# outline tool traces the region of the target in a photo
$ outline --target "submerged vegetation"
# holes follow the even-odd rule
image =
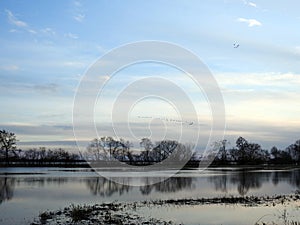
[[[127,224],[164,224],[164,225],[176,223],[173,221],[166,221],[162,219],[147,218],[140,215],[137,210],[143,208],[176,206],[177,207],[192,206],[212,204],[240,205],[246,207],[267,206],[274,207],[277,205],[285,205],[291,202],[300,202],[300,195],[296,193],[294,194],[286,195],[264,196],[259,197],[255,196],[236,197],[232,196],[226,197],[202,198],[192,199],[180,199],[158,200],[124,203],[115,202],[90,205],[72,205],[64,209],[53,212],[48,212],[41,213],[46,215],[48,219],[44,220],[40,215],[39,221],[33,222],[32,225],[47,224],[114,224],[118,225]],[[284,222],[280,224],[291,225],[297,225],[299,222],[289,219],[285,210],[283,216]],[[254,225],[266,224],[261,217]],[[273,222],[269,224],[279,224]]]

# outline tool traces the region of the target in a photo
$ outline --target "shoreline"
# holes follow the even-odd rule
[[[114,224],[118,225],[125,224],[132,224],[165,225],[170,224],[168,225],[176,224],[172,221],[165,221],[163,220],[139,215],[136,211],[137,209],[145,207],[154,207],[156,206],[161,207],[174,206],[178,207],[185,206],[210,205],[238,205],[246,207],[253,207],[262,206],[273,207],[279,204],[283,205],[292,202],[300,202],[300,191],[295,192],[297,193],[284,195],[264,196],[259,197],[257,196],[248,196],[238,197],[234,196],[224,197],[202,198],[192,199],[194,198],[175,199],[131,202],[129,203],[121,202],[114,202],[90,205],[71,205],[61,210],[51,211],[47,211],[40,213],[39,217],[34,220],[30,225],[45,225],[64,224],[68,225],[75,224],[85,224],[89,225],[98,224]]]

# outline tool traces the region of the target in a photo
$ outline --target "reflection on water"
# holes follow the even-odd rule
[[[182,190],[186,190],[186,191],[192,188],[193,180],[193,178],[191,177],[172,177],[168,179],[161,182],[160,182],[150,185],[141,186],[140,188],[140,192],[144,195],[149,195],[152,191],[165,193],[164,192],[170,193],[175,192]],[[144,184],[148,184],[152,182],[148,180],[150,179],[149,178],[144,178]]]
[[[8,200],[9,200],[13,197],[13,193],[15,186],[15,178],[2,177],[1,179],[0,177],[0,204],[5,201]]]
[[[109,197],[116,193],[120,194],[118,195],[124,195],[122,194],[128,193],[131,187],[129,186],[120,184],[105,178],[101,177],[95,177],[97,178],[92,178],[87,180],[86,183],[88,188],[93,195],[98,195],[104,197]]]
[[[69,184],[73,185],[84,183],[90,194],[102,197],[110,197],[114,195],[120,196],[125,195],[130,195],[137,192],[144,196],[154,195],[158,193],[169,194],[174,198],[181,197],[175,194],[180,191],[197,195],[189,197],[196,197],[207,196],[207,191],[212,195],[218,193],[233,193],[236,191],[239,195],[244,196],[250,191],[260,190],[263,195],[267,189],[273,189],[276,194],[276,188],[281,182],[287,184],[286,191],[288,192],[295,188],[300,190],[300,169],[294,169],[296,170],[280,171],[230,171],[208,174],[205,176],[189,176],[188,173],[181,176],[172,177],[166,180],[150,185],[154,181],[158,181],[162,178],[154,177],[150,177],[140,178],[144,186],[136,187],[120,184],[103,177],[78,177],[74,176],[70,177],[28,176],[9,176],[5,175],[0,177],[0,204],[13,198],[14,190],[24,186],[28,188],[32,187],[47,188],[54,186],[59,186],[63,189]],[[130,183],[130,177],[122,177],[122,183]]]
[[[29,221],[41,211],[48,210],[55,210],[68,205],[72,203],[77,204],[89,204],[106,202],[121,201],[121,202],[168,199],[193,198],[212,197],[228,195],[263,195],[288,194],[300,188],[300,169],[276,171],[245,171],[212,169],[201,173],[197,171],[181,171],[174,176],[166,180],[162,179],[165,173],[159,173],[162,177],[155,177],[153,173],[148,177],[139,177],[131,176],[130,172],[123,173],[121,177],[118,172],[118,180],[121,184],[99,176],[95,173],[90,171],[78,170],[67,171],[59,169],[47,168],[32,169],[24,168],[11,168],[9,169],[0,169],[0,225],[20,225],[24,224],[24,219]],[[200,209],[206,211],[201,217],[197,218],[207,222],[204,217],[210,213],[210,207],[206,206]],[[145,185],[137,186],[122,185],[132,183],[132,179],[138,179],[138,182]],[[186,212],[193,213],[194,209],[188,209]],[[28,173],[24,173],[25,170],[35,170]],[[195,214],[191,214],[188,218],[194,218]],[[116,176],[117,171],[110,174]],[[235,210],[231,213],[237,213]]]
[[[290,172],[291,171],[284,171],[276,172],[272,177],[272,183],[276,186],[281,180],[285,180],[290,184],[295,187],[300,188],[300,169],[296,170],[294,170]]]
[[[208,177],[209,181],[213,183],[216,191],[221,191],[227,193],[228,191],[228,183],[229,183],[237,187],[237,189],[238,193],[242,196],[246,195],[250,189],[257,189],[261,188],[263,182],[269,182],[269,178],[274,174],[272,173],[259,173],[242,171],[235,174],[227,174],[227,175]],[[274,172],[275,175],[278,172]]]

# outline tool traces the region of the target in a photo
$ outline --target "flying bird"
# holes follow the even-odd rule
[[[234,48],[238,48],[240,45],[236,43],[233,44]]]

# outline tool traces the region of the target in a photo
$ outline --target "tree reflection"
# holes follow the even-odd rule
[[[173,177],[163,181],[163,178],[156,177],[146,177],[142,178],[143,186],[140,186],[139,190],[142,195],[149,195],[152,191],[161,192],[176,192],[180,190],[188,189],[192,189],[192,178],[188,177]],[[129,183],[129,178],[123,178],[122,182],[118,183],[108,179],[102,177],[98,178],[93,178],[86,180],[87,186],[93,195],[98,195],[103,197],[107,197],[111,196],[116,193],[120,195],[127,193],[131,190],[131,186],[120,184],[121,183]]]
[[[0,177],[0,204],[5,201],[12,199],[14,191],[15,185],[15,178],[4,176],[6,177]]]
[[[168,192],[166,193],[176,192],[181,190],[192,189],[193,187],[193,179],[190,177],[172,177],[166,180],[162,181],[156,180],[157,182],[154,184],[150,185],[148,184],[153,183],[153,179],[155,179],[156,178],[152,178],[146,177],[148,178],[144,178],[144,183],[145,185],[140,187],[140,192],[144,195],[149,195],[152,191],[153,190],[157,192]]]
[[[240,172],[221,175],[222,176],[215,176],[208,178],[209,181],[214,184],[216,192],[217,191],[227,192],[228,190],[228,182],[232,185],[237,187],[237,190],[239,194],[243,196],[247,194],[248,193],[250,189],[258,189],[262,187],[262,183],[264,182],[268,182],[270,177],[273,174],[269,172],[263,173],[265,172],[263,172],[262,172],[240,171]]]
[[[93,195],[98,195],[104,197],[111,196],[115,193],[119,193],[117,194],[122,195],[125,193],[128,193],[131,188],[130,186],[117,183],[111,180],[107,179],[103,177],[99,177],[97,178],[92,178],[87,180],[86,182],[87,186]],[[125,181],[127,184],[126,180]]]
[[[300,170],[298,169],[292,169],[294,170],[282,171],[278,171],[274,172],[274,174],[272,178],[272,182],[275,186],[276,185],[280,182],[286,182],[290,184],[290,185],[295,187],[299,189],[300,187]]]
[[[227,191],[228,181],[228,175],[223,175],[219,176],[213,176],[208,178],[209,182],[213,183],[216,191],[219,191],[227,193],[228,189]]]

